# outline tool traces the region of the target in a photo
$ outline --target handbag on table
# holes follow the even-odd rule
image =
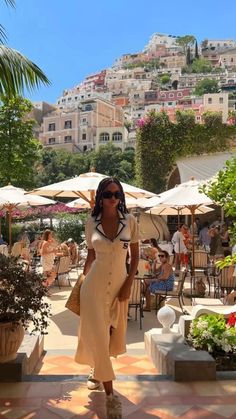
[[[80,314],[80,293],[81,287],[83,283],[85,277],[84,274],[80,274],[80,275],[72,290],[66,303],[65,306],[67,308],[71,311],[79,316]]]

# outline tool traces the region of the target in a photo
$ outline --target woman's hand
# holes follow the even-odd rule
[[[130,298],[131,288],[131,284],[129,282],[125,281],[120,290],[118,296],[119,301],[124,301],[129,299]]]

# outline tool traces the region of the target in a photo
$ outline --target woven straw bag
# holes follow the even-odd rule
[[[81,287],[83,283],[84,278],[85,278],[84,274],[80,274],[80,275],[71,292],[67,301],[65,305],[65,307],[79,316],[80,314],[80,293]]]

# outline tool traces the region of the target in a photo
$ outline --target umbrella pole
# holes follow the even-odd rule
[[[13,208],[9,207],[8,216],[8,221],[9,237],[9,252],[11,255],[12,243],[12,232],[11,228],[12,220],[12,209]]]
[[[95,192],[96,191],[92,190],[90,192],[90,204],[91,210],[94,206],[95,202]]]
[[[194,233],[194,220],[195,206],[193,206],[190,208],[191,212],[191,216],[192,232],[192,271],[191,273],[194,280],[195,274],[195,250]]]

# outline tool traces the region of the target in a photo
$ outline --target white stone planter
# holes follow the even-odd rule
[[[22,325],[20,324],[13,324],[12,322],[2,323],[0,321],[0,363],[6,363],[16,359],[17,356],[17,352],[23,340],[24,336],[24,329]]]

